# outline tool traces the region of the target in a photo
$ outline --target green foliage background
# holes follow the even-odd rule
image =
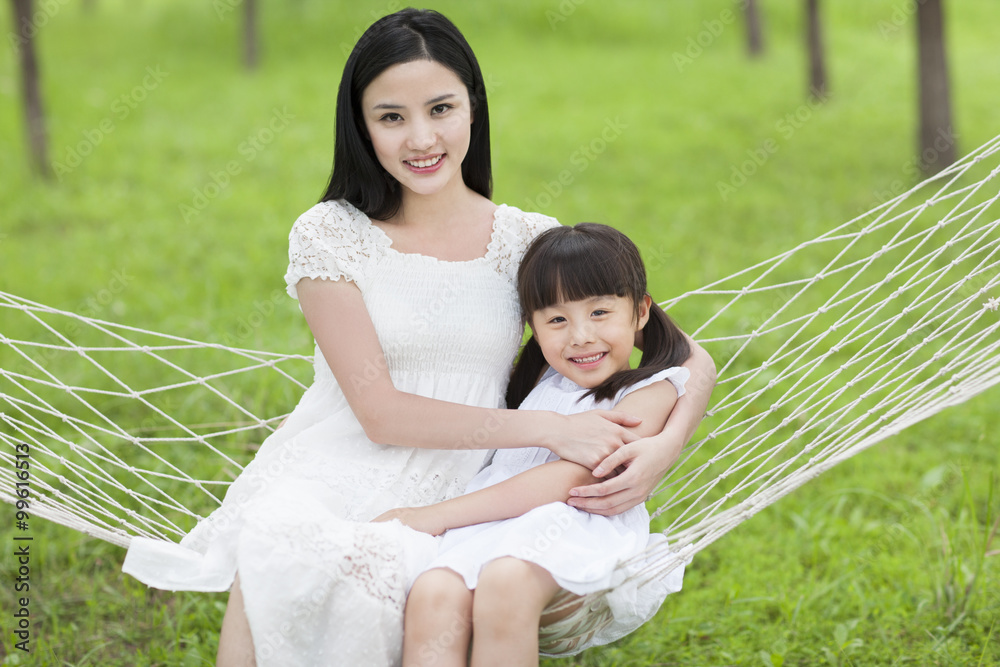
[[[496,201],[553,214],[566,224],[589,219],[617,225],[657,257],[650,291],[660,299],[687,291],[811,238],[914,184],[916,101],[913,5],[907,0],[848,0],[823,4],[832,91],[824,104],[810,104],[806,95],[801,2],[762,2],[767,52],[759,61],[746,58],[738,3],[730,0],[530,1],[427,1],[453,19],[476,50],[489,85]],[[288,231],[296,216],[318,200],[330,169],[334,101],[346,53],[372,19],[403,6],[400,2],[261,2],[262,67],[249,73],[239,65],[239,0],[97,0],[91,12],[75,1],[38,2],[36,20],[55,181],[45,184],[28,176],[9,12],[0,17],[0,243],[1,289],[54,306],[196,339],[224,342],[265,301],[275,304],[265,322],[240,338],[241,346],[308,353],[311,339],[293,301],[281,297]],[[699,555],[688,571],[683,592],[670,598],[652,623],[617,644],[551,665],[987,665],[1000,663],[1000,580],[989,532],[997,512],[998,393],[995,389],[854,458],[762,513]],[[212,665],[225,596],[155,592],[120,574],[121,549],[37,520],[32,654],[13,650],[6,611],[2,617],[4,664],[75,665]],[[994,33],[1000,11],[994,0],[945,2],[957,139],[962,153],[997,135],[1000,71]],[[744,185],[722,194],[736,167],[764,145],[777,146]],[[12,562],[4,545],[2,609],[13,609]],[[604,132],[614,139],[590,158],[581,150]],[[271,136],[261,132],[277,114],[288,122]],[[10,545],[12,518],[0,520],[0,541]],[[710,313],[685,313],[697,323]]]

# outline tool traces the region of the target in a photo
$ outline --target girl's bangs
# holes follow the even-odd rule
[[[633,271],[623,270],[623,262],[619,252],[614,252],[599,240],[584,234],[563,233],[538,248],[522,268],[522,276],[527,279],[518,281],[522,308],[525,316],[564,301],[577,301],[597,296],[612,295],[640,300],[645,290],[645,284],[636,285]]]

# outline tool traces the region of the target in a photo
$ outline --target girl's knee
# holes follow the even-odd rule
[[[409,594],[405,611],[403,653],[403,665],[418,666],[465,665],[472,632],[472,592],[467,589],[462,578],[450,570],[431,570],[418,577]]]
[[[493,615],[507,613],[514,613],[523,610],[539,614],[552,598],[558,590],[558,586],[550,574],[538,565],[510,557],[493,560],[485,566],[480,574],[474,601],[475,608],[477,615],[484,613]]]
[[[421,574],[414,583],[407,598],[407,610],[422,611],[438,610],[445,608],[460,612],[471,612],[473,593],[466,587],[462,577],[450,570],[440,569],[434,569]]]
[[[513,588],[520,593],[522,587],[544,591],[550,589],[555,590],[555,583],[551,575],[542,567],[530,562],[511,557],[502,557],[487,563],[481,571],[476,591],[481,591],[484,587],[488,589],[496,589],[509,592]]]

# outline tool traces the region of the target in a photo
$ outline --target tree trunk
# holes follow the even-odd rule
[[[919,78],[919,162],[925,174],[932,175],[954,163],[956,159],[955,133],[952,122],[949,81],[943,32],[943,13],[941,0],[919,0],[917,4],[917,14]]]
[[[757,0],[746,0],[745,9],[745,13],[747,32],[747,43],[748,53],[750,57],[757,57],[763,54],[764,48],[759,9]]]
[[[812,97],[819,100],[824,100],[828,94],[828,88],[826,71],[824,46],[822,37],[821,22],[819,7],[819,0],[806,0],[807,47],[809,58],[809,92]]]
[[[32,171],[46,179],[51,178],[51,171],[47,156],[47,135],[39,83],[39,73],[33,40],[39,28],[33,23],[33,8],[31,0],[13,0],[15,33],[11,33],[12,40],[17,42],[19,48],[22,97]]]
[[[244,20],[243,59],[245,67],[250,70],[256,69],[258,62],[258,48],[257,25],[258,12],[256,0],[244,0]]]

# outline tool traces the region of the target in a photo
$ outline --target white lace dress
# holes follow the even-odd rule
[[[440,552],[428,568],[448,568],[461,575],[470,591],[475,589],[482,569],[489,561],[508,556],[535,563],[548,571],[562,588],[579,596],[606,590],[602,612],[608,617],[599,624],[599,629],[557,652],[542,654],[565,655],[578,653],[589,647],[609,643],[635,630],[655,614],[667,595],[681,589],[684,569],[683,565],[641,586],[626,580],[654,562],[646,563],[645,550],[666,540],[662,534],[649,535],[649,512],[641,504],[617,515],[608,517],[589,513],[555,501],[533,509],[518,517],[468,526],[447,531],[440,545]],[[587,390],[549,368],[518,409],[549,410],[568,415],[591,409],[611,409],[629,393],[661,380],[671,381],[681,396],[689,374],[687,368],[675,367],[657,373],[620,391],[613,399],[597,401],[592,396],[584,397]],[[529,469],[559,459],[546,448],[530,447],[497,451],[491,463],[470,481],[466,492],[472,492],[501,482]]]
[[[178,544],[134,537],[122,570],[151,586],[169,590],[225,591],[238,571],[259,666],[396,665],[400,661],[403,609],[408,585],[435,555],[438,540],[394,523],[366,523],[389,508],[430,504],[460,494],[485,462],[491,423],[468,435],[467,447],[453,451],[379,445],[367,439],[317,346],[315,353],[315,379],[285,424],[264,442],[255,458],[228,490],[223,504]],[[471,261],[450,262],[394,250],[388,237],[355,207],[343,202],[323,202],[301,216],[290,233],[290,264],[285,278],[293,298],[296,284],[303,277],[351,280],[359,287],[378,335],[394,385],[402,391],[468,405],[499,408],[522,331],[515,287],[516,267],[528,243],[540,232],[559,223],[550,218],[501,205],[495,213],[492,235],[485,256]]]

